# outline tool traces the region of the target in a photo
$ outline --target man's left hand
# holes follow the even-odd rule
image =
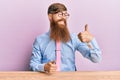
[[[89,32],[87,23],[85,26],[85,31],[84,32],[80,32],[78,35],[78,38],[83,42],[89,43],[93,38],[93,35]]]

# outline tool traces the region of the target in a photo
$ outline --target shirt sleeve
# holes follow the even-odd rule
[[[81,42],[76,35],[76,42],[77,48],[76,49],[86,58],[90,60],[95,63],[100,62],[102,58],[101,57],[101,51],[99,47],[95,38],[93,38],[91,42],[87,43]],[[89,49],[88,44],[91,45],[92,48],[90,48]]]
[[[42,71],[43,73],[44,69],[44,65],[46,64],[42,64],[41,61],[42,57],[41,50],[39,45],[40,45],[37,39],[38,38],[36,38],[33,44],[32,55],[30,61],[30,70],[37,71]]]

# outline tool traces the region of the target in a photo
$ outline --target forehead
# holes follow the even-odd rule
[[[60,11],[62,12],[58,12],[58,14],[61,13],[67,13],[67,11]]]

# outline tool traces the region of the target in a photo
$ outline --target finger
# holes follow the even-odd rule
[[[79,38],[81,42],[86,42],[86,37],[84,36],[82,36]]]
[[[55,64],[55,61],[51,61],[51,62],[48,63],[50,64]]]
[[[55,70],[50,70],[49,73],[53,73],[57,71]]]
[[[49,67],[53,68],[57,68],[56,64],[54,64]]]
[[[50,72],[56,72],[57,68],[55,68],[51,67],[49,71]]]
[[[55,61],[52,61],[48,63],[51,67],[52,64],[55,64]]]
[[[58,68],[56,67],[50,67],[50,70],[56,70]]]
[[[51,64],[50,67],[50,69],[57,69],[57,68],[56,64]]]
[[[82,41],[84,42],[87,42],[87,39],[85,38],[84,37]]]
[[[50,73],[55,72],[57,69],[57,67],[49,67],[48,71],[47,69],[48,73]]]
[[[55,61],[51,61],[52,65],[53,64],[57,63]]]
[[[85,31],[88,31],[88,24],[86,24],[85,27]]]
[[[82,34],[82,33],[81,31],[78,35],[79,38]]]

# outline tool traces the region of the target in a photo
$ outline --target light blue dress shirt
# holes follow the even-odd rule
[[[61,71],[74,71],[76,70],[75,59],[75,54],[76,50],[80,52],[84,57],[90,60],[95,63],[100,61],[101,59],[101,52],[95,39],[95,38],[88,44],[92,45],[92,49],[89,48],[87,44],[88,43],[84,43],[79,40],[76,34],[70,34],[71,38],[71,40],[69,42],[65,43],[61,42],[61,67],[60,65]],[[49,62],[51,61],[55,61],[56,57],[56,45],[54,40],[51,40],[49,36],[50,36],[50,32],[48,32],[46,33],[41,35],[36,38],[34,42],[33,47],[32,54],[30,62],[30,69],[34,71],[44,71],[44,65]]]

